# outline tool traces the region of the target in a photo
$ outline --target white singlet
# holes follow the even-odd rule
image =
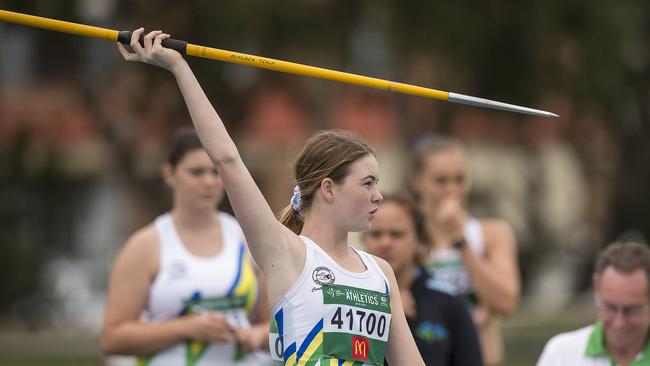
[[[469,275],[464,267],[460,254],[456,249],[436,249],[432,250],[428,259],[427,268],[432,277],[432,283],[435,283],[436,288],[461,297],[468,305],[475,306],[477,303],[476,295]],[[479,220],[474,218],[470,218],[465,221],[464,228],[464,237],[468,245],[478,256],[483,257],[485,252],[485,247],[482,229]]]
[[[383,365],[391,318],[389,285],[387,279],[372,256],[362,251],[356,251],[366,267],[364,272],[357,273],[346,270],[339,265],[315,243],[305,236],[300,236],[306,247],[306,259],[304,269],[296,282],[273,309],[272,314],[270,340],[271,355],[277,364],[289,366],[298,365],[320,366],[341,365],[349,366],[372,365]]]
[[[143,322],[161,322],[181,316],[205,312],[217,312],[223,314],[233,326],[250,326],[249,318],[254,314],[258,301],[258,284],[245,243],[242,231],[234,217],[222,212],[217,212],[222,232],[222,249],[216,256],[208,258],[196,256],[190,253],[182,242],[169,213],[159,216],[154,223],[159,237],[160,251],[160,269],[150,288],[147,307],[141,318]],[[148,357],[138,359],[138,366],[164,366],[171,365],[180,366],[229,365],[243,366],[248,365],[265,365],[271,363],[270,355],[264,352],[245,354],[233,343],[216,342],[212,343],[189,340],[170,347]]]

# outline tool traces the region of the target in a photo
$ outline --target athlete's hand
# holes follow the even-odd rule
[[[264,347],[266,342],[268,341],[268,328],[263,327],[259,326],[253,326],[251,327],[244,327],[236,328],[235,331],[237,342],[249,353],[254,352]]]
[[[186,322],[188,333],[191,339],[208,342],[233,342],[237,339],[234,331],[224,316],[220,314],[210,313],[206,313],[190,315],[184,318]]]
[[[163,47],[161,43],[165,39],[169,38],[170,34],[166,34],[161,31],[153,31],[144,36],[144,46],[140,45],[139,40],[145,29],[141,27],[132,32],[130,46],[133,52],[131,52],[121,43],[117,43],[119,51],[126,61],[137,61],[151,64],[162,67],[171,71],[174,65],[185,61],[180,53],[172,49]]]
[[[465,217],[466,215],[459,200],[453,199],[446,199],[441,202],[435,214],[436,220],[442,229],[445,231],[449,238],[454,239],[458,239],[463,238],[463,233]]]

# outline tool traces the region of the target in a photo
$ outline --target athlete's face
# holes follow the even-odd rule
[[[206,151],[202,149],[194,149],[187,152],[180,160],[175,167],[167,165],[164,170],[165,181],[174,190],[174,201],[176,205],[182,205],[194,209],[198,209],[213,210],[223,197],[223,182],[214,165],[210,159]]]
[[[650,324],[650,308],[648,292],[648,282],[645,272],[640,269],[628,274],[620,272],[612,267],[607,267],[600,277],[594,277],[595,296],[599,317],[602,323],[605,336],[605,344],[610,348],[628,347],[636,344],[644,345],[647,337]]]
[[[335,218],[345,230],[350,232],[367,231],[370,227],[370,223],[373,219],[377,211],[378,205],[383,198],[378,189],[377,185],[379,177],[379,170],[377,160],[373,155],[369,154],[364,157],[351,164],[347,175],[340,184],[334,184],[333,188],[335,191],[335,201],[337,205],[337,218]]]
[[[368,252],[384,259],[390,264],[395,273],[400,273],[405,270],[409,270],[412,266],[418,245],[418,241],[415,224],[413,221],[406,208],[392,201],[382,203],[372,223],[371,229],[363,235],[363,242]]]
[[[467,181],[465,163],[463,154],[460,150],[454,149],[429,154],[424,160],[422,170],[413,177],[412,187],[425,203],[426,202],[434,208],[443,200],[450,199],[461,201],[465,199],[467,192]]]

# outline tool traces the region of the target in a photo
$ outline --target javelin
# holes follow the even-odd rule
[[[455,103],[545,117],[560,117],[556,114],[549,112],[491,100],[450,92],[443,91],[349,73],[257,56],[191,44],[184,41],[172,39],[166,39],[161,42],[164,47],[170,48],[186,55],[239,64],[282,72],[319,78],[396,92],[426,97]],[[103,39],[122,43],[128,45],[131,40],[131,31],[119,31],[41,17],[8,11],[0,9],[0,20],[7,22],[83,36]],[[140,42],[144,39],[141,35]]]

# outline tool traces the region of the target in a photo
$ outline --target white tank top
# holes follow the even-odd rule
[[[254,313],[258,302],[258,283],[246,247],[243,233],[234,217],[222,212],[217,212],[221,227],[223,247],[217,255],[209,258],[196,256],[190,253],[182,242],[169,213],[159,216],[154,224],[159,237],[160,251],[160,261],[158,273],[150,288],[147,307],[141,318],[144,322],[161,322],[181,316],[204,312],[218,312],[224,315],[233,326],[250,326],[249,319]],[[232,365],[263,365],[271,363],[270,355],[266,353],[245,354],[233,343],[214,342],[210,343],[189,340],[170,347],[146,358],[138,358],[138,365],[154,366],[173,365],[177,366]]]
[[[298,365],[356,365],[383,365],[386,343],[388,339],[391,317],[389,285],[387,279],[372,256],[362,251],[356,251],[367,269],[359,273],[351,272],[341,267],[312,240],[304,236],[300,236],[306,247],[306,259],[304,268],[298,279],[272,311],[271,328],[269,344],[276,364],[289,366]]]
[[[428,259],[427,268],[432,276],[432,283],[436,288],[461,297],[467,303],[471,305],[476,305],[477,301],[476,295],[469,275],[464,267],[460,253],[456,250],[450,248],[448,249],[436,249],[431,251]],[[478,255],[482,258],[485,254],[485,247],[483,234],[480,221],[474,218],[469,218],[465,221],[464,228],[464,237],[468,246]]]

